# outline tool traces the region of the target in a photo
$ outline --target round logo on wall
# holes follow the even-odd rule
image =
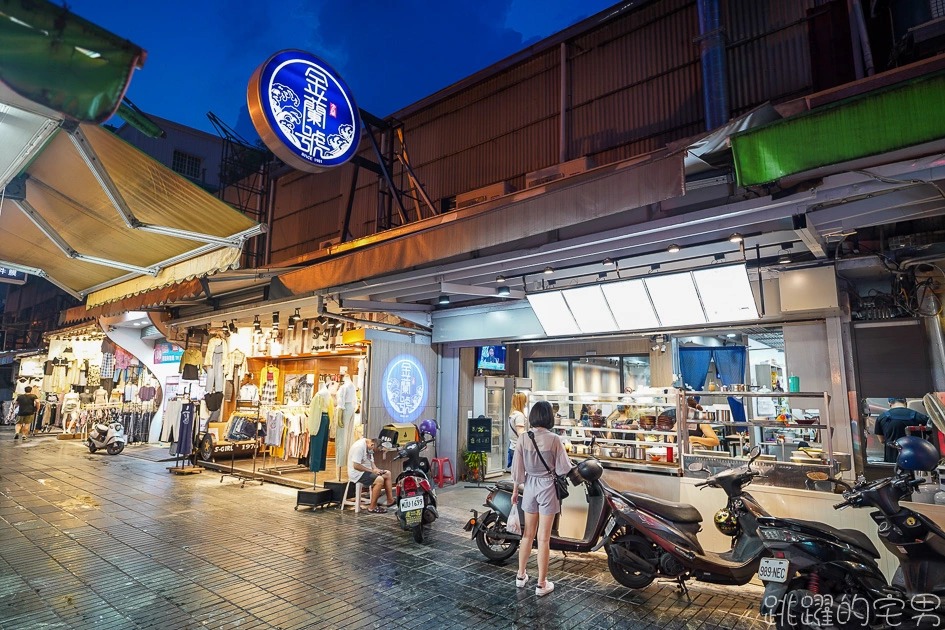
[[[414,356],[403,354],[392,359],[385,370],[383,378],[384,398],[384,403],[388,412],[395,421],[403,423],[409,423],[415,421],[420,415],[427,402],[428,394],[428,379],[423,368]]]
[[[262,140],[275,155],[296,169],[315,172],[341,165],[351,159],[357,151],[362,129],[359,111],[350,90],[338,74],[326,63],[312,54],[297,50],[286,50],[275,54],[255,70],[249,82],[247,100],[251,119]]]

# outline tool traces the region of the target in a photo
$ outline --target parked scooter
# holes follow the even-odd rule
[[[727,507],[716,514],[715,525],[733,537],[732,550],[721,554],[704,551],[696,538],[703,517],[692,505],[669,502],[642,494],[613,490],[601,480],[602,469],[598,461],[590,459],[580,462],[569,476],[573,485],[584,484],[588,507],[587,520],[582,539],[565,538],[553,531],[550,543],[551,550],[588,552],[606,547],[609,569],[617,582],[629,588],[639,589],[648,585],[658,576],[675,577],[684,591],[687,577],[724,584],[745,584],[756,573],[759,559],[765,550],[756,535],[755,518],[767,514],[743,489],[758,473],[749,467],[761,452],[756,446],[747,465],[724,471],[710,477],[699,486],[723,488],[729,497]],[[476,510],[464,529],[471,532],[482,554],[492,561],[503,561],[516,553],[522,536],[507,532],[505,528],[511,508],[512,482],[500,481],[490,489],[485,505],[489,509],[480,516]]]
[[[430,468],[428,459],[420,457],[420,453],[435,439],[437,427],[433,420],[424,420],[420,425],[421,440],[409,442],[400,449],[395,459],[405,459],[403,470],[395,480],[395,501],[397,506],[396,513],[403,530],[412,529],[415,542],[423,543],[424,526],[432,524],[438,516],[435,487],[429,476]]]
[[[871,507],[877,510],[870,515],[877,524],[879,538],[900,563],[890,587],[878,564],[879,552],[865,534],[855,530],[839,530],[828,525],[792,519],[764,518],[759,521],[760,535],[774,557],[764,560],[758,575],[766,583],[761,613],[773,616],[778,629],[813,628],[940,627],[945,618],[942,602],[945,595],[945,532],[925,516],[899,504],[926,480],[915,478],[915,471],[933,471],[939,463],[939,454],[931,443],[916,437],[904,437],[896,441],[895,446],[900,449],[895,475],[871,482],[861,481],[852,487],[838,479],[832,482],[846,488],[843,501],[834,508]]]
[[[123,425],[116,420],[107,424],[101,423],[93,424],[88,433],[86,444],[89,449],[90,453],[94,453],[98,450],[103,449],[110,455],[116,455],[122,452],[125,446],[126,440]]]

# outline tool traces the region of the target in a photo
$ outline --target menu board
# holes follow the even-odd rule
[[[472,452],[490,452],[492,439],[492,418],[479,416],[481,417],[468,419],[467,426],[467,451]]]

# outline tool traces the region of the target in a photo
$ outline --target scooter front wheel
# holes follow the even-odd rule
[[[495,562],[500,562],[506,560],[514,555],[518,551],[519,545],[519,540],[510,540],[494,537],[490,535],[493,531],[500,527],[504,528],[504,522],[500,522],[499,518],[493,513],[482,525],[476,536],[477,545],[481,553],[489,560]]]
[[[91,440],[87,440],[87,446],[90,452],[94,454],[97,450],[97,447],[93,444]]]
[[[124,443],[119,442],[110,444],[106,448],[106,452],[110,455],[116,455],[122,452],[124,448]]]

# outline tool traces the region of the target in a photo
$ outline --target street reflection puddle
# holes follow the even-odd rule
[[[94,498],[88,495],[81,495],[55,504],[65,510],[86,510],[98,508],[100,505]]]

